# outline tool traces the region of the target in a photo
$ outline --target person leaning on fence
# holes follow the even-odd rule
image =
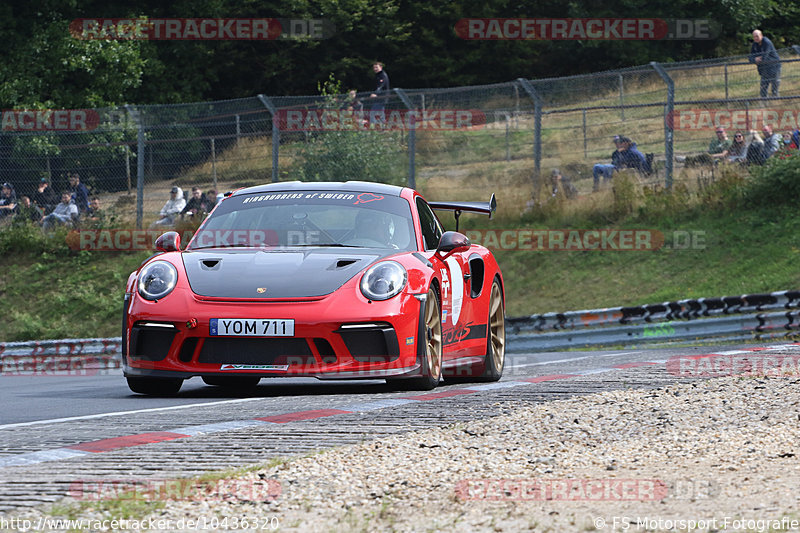
[[[643,173],[649,173],[650,169],[644,154],[638,150],[637,144],[629,138],[624,136],[615,136],[613,141],[617,149],[611,155],[612,164],[595,164],[593,168],[593,191],[599,190],[599,182],[601,175],[605,181],[611,180],[615,171],[630,168]]]
[[[186,201],[183,195],[181,187],[173,186],[170,191],[170,197],[162,208],[159,214],[160,218],[151,224],[150,229],[158,228],[160,226],[173,226],[177,217],[186,205]]]
[[[753,40],[749,57],[749,62],[756,64],[758,73],[761,78],[760,91],[760,96],[763,98],[767,96],[767,90],[771,84],[771,96],[777,97],[779,91],[781,68],[780,58],[775,47],[769,38],[764,36],[760,29],[755,29],[752,34]]]
[[[385,105],[385,96],[390,90],[390,83],[388,75],[384,69],[384,64],[381,62],[375,62],[373,65],[373,70],[375,77],[376,88],[370,96],[373,102],[371,106],[369,121],[374,124],[382,124],[386,122],[384,113]]]
[[[45,217],[42,222],[43,228],[47,230],[61,224],[71,226],[75,224],[79,218],[79,210],[72,198],[72,192],[66,189],[61,196],[61,202],[55,207],[54,211]]]
[[[13,186],[9,183],[3,183],[2,187],[0,190],[0,221],[9,218],[17,212],[18,201]]]

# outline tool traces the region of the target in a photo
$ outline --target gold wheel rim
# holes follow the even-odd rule
[[[429,370],[429,375],[435,378],[439,376],[441,371],[441,359],[442,337],[441,323],[439,307],[435,293],[432,289],[428,291],[425,320],[426,328],[426,348],[427,362]]]
[[[495,370],[502,371],[504,363],[505,343],[504,312],[502,302],[502,296],[499,285],[493,282],[490,304],[490,330],[491,340],[490,342]]]

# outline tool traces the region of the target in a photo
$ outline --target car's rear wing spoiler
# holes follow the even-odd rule
[[[456,223],[456,231],[458,231],[458,223],[460,215],[464,212],[468,212],[488,215],[490,220],[497,207],[497,201],[493,192],[488,202],[477,202],[473,201],[465,202],[427,202],[432,209],[439,210],[448,210],[454,212]]]

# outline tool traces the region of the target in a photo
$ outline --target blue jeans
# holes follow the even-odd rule
[[[612,176],[615,169],[615,166],[611,164],[595,164],[593,168],[594,187],[597,188],[599,184],[599,179],[602,174],[605,181],[610,180]]]

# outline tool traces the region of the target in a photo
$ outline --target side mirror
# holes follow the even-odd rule
[[[180,233],[173,231],[169,232],[165,233],[158,237],[155,242],[155,247],[157,251],[165,252],[180,251]]]
[[[469,249],[471,245],[471,243],[468,237],[461,233],[453,231],[447,231],[442,236],[436,251],[436,254],[440,256],[441,259],[444,259],[455,252],[465,251]]]

